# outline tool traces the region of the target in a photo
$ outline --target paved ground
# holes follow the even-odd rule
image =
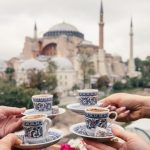
[[[78,101],[79,100],[75,97],[67,96],[69,97],[64,97],[60,99],[60,105],[65,105],[73,103],[77,103]]]

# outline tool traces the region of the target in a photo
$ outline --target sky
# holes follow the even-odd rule
[[[80,32],[84,33],[85,39],[91,41],[98,46],[98,41],[99,27],[98,29],[99,18],[100,0],[4,0],[0,0],[0,59],[7,60],[12,57],[17,56],[21,53],[24,46],[25,36],[33,36],[33,30],[35,21],[37,23],[38,33],[39,38],[54,25],[64,21],[73,25],[77,27]],[[150,4],[150,0],[103,0],[104,14],[104,20],[105,24],[104,29],[105,34],[104,37],[104,47],[107,53],[110,53],[114,55],[118,55],[122,56],[123,60],[127,60],[129,56],[129,39],[130,21],[132,16],[133,21],[134,39],[134,57],[139,57],[143,59],[148,55],[150,55],[150,10],[149,8]]]

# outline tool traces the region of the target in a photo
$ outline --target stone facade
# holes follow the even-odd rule
[[[69,68],[67,65],[63,69],[59,67],[60,63],[57,64],[59,69],[55,72],[58,80],[58,84],[59,90],[64,91],[70,90],[74,84],[82,84],[83,80],[83,76],[82,71],[80,67],[79,58],[80,53],[84,51],[91,53],[91,63],[93,64],[93,68],[95,72],[95,77],[99,77],[105,75],[106,75],[112,80],[110,81],[116,80],[120,80],[125,76],[126,72],[126,67],[122,60],[120,56],[113,56],[107,53],[104,47],[104,29],[103,10],[103,6],[101,2],[100,16],[99,29],[99,45],[95,45],[91,42],[85,39],[84,38],[84,34],[79,31],[76,27],[70,24],[64,22],[57,24],[52,27],[48,31],[43,34],[43,37],[37,37],[37,29],[36,24],[34,30],[34,37],[26,37],[25,40],[24,47],[22,52],[21,57],[13,61],[16,71],[18,70],[18,66],[21,65],[21,62],[26,63],[24,62],[33,59],[37,59],[40,61],[39,57],[50,57],[51,59],[58,58],[56,63],[62,61],[64,57],[65,64],[66,62],[73,67]]]

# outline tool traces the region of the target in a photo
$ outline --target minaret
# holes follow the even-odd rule
[[[37,39],[37,26],[35,21],[34,30],[34,39]]]
[[[37,34],[37,26],[35,21],[34,30],[33,40],[32,47],[32,56],[33,58],[37,57],[38,53],[38,48],[39,50],[38,43],[37,37],[38,39]]]
[[[102,49],[104,48],[104,27],[103,14],[104,13],[103,8],[103,4],[101,0],[100,11],[100,16],[99,29],[99,48]]]
[[[131,18],[130,29],[130,35],[129,33],[130,39],[130,53],[128,65],[128,75],[129,77],[133,77],[135,73],[135,64],[133,54],[133,34],[134,36],[133,31],[133,25],[132,20]]]
[[[105,59],[104,42],[104,26],[103,15],[104,13],[103,8],[103,4],[101,0],[100,9],[100,14],[99,29],[99,46],[97,58],[97,72],[100,76],[107,75],[107,72]]]

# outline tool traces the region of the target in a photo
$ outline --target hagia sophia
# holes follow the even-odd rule
[[[91,76],[91,83],[101,76],[106,75],[110,78],[111,81],[123,79],[127,74],[130,78],[131,77],[137,76],[137,72],[135,70],[135,66],[133,56],[133,25],[131,19],[130,32],[130,54],[128,66],[123,62],[121,56],[114,56],[108,53],[104,46],[104,13],[102,1],[100,7],[99,30],[99,41],[98,45],[94,45],[90,40],[84,38],[84,34],[78,30],[75,26],[65,22],[60,23],[53,26],[47,31],[43,35],[43,37],[38,37],[38,29],[36,24],[35,24],[33,37],[25,37],[24,47],[20,56],[11,58],[9,61],[13,66],[15,70],[17,84],[22,84],[23,82],[27,82],[26,72],[30,69],[34,68],[38,70],[45,70],[47,66],[48,60],[50,58],[56,64],[57,68],[56,73],[58,89],[62,92],[68,91],[72,89],[75,84],[79,85],[83,85],[83,75],[82,71],[80,67],[79,57],[82,52],[89,52],[91,56],[90,57],[90,61],[93,67],[95,74]],[[3,68],[0,68],[0,73]]]

